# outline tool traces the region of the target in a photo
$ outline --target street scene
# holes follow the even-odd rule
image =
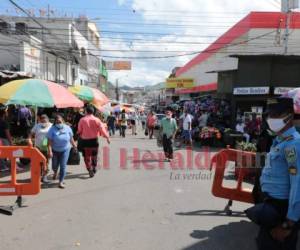
[[[254,0],[250,1],[218,0],[205,1],[149,0],[78,1],[54,0],[2,0],[0,4],[0,219],[0,250],[28,249],[63,250],[75,249],[94,250],[104,249],[187,250],[295,250],[300,249],[299,237],[300,215],[300,73],[300,2],[296,0]]]

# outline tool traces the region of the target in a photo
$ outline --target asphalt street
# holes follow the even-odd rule
[[[66,250],[73,249],[96,250],[102,249],[107,250],[123,249],[134,250],[142,249],[153,250],[170,250],[179,249],[186,250],[199,249],[226,250],[241,249],[250,250],[255,249],[255,236],[258,228],[247,220],[243,214],[237,213],[230,217],[224,215],[220,213],[226,204],[227,200],[216,198],[211,194],[212,176],[208,170],[190,169],[175,169],[177,164],[163,163],[160,159],[161,148],[157,147],[155,140],[148,140],[141,131],[137,136],[128,135],[125,139],[115,135],[101,160],[102,167],[94,178],[90,179],[83,165],[69,167],[65,190],[58,189],[56,182],[46,185],[39,195],[26,197],[26,207],[16,210],[14,214],[10,216],[0,214],[0,250],[39,250]],[[242,212],[248,205],[240,203],[233,203],[233,211]],[[1,197],[0,205],[7,205],[13,203],[15,197]],[[196,154],[206,154],[203,149],[196,149]],[[107,143],[102,140],[101,145],[107,147]],[[185,150],[178,151],[185,157]]]

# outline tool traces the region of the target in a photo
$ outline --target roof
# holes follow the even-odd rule
[[[196,65],[197,65],[204,61],[214,54],[219,50],[230,45],[234,40],[240,37],[254,28],[285,28],[285,24],[286,14],[281,12],[252,12],[236,24],[203,51],[182,67],[176,72],[176,77],[177,77],[184,73]],[[292,12],[289,25],[291,29],[300,29],[300,13],[296,12]]]
[[[274,54],[259,54],[255,55],[251,54],[233,54],[235,55],[230,55],[230,57],[240,58],[245,57],[249,57],[247,58],[253,57],[251,58],[260,57],[278,57],[287,58],[300,59],[300,56],[298,55],[290,55]]]
[[[226,70],[218,70],[208,71],[205,73],[218,73],[233,72],[238,70],[236,69],[230,69]]]

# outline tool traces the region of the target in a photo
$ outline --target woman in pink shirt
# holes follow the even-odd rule
[[[78,126],[78,134],[79,134],[82,152],[87,169],[91,178],[93,177],[97,170],[98,158],[98,150],[99,146],[98,137],[102,136],[107,139],[107,142],[110,143],[109,134],[103,123],[98,118],[94,116],[94,108],[91,106],[86,106],[86,116],[80,119]]]
[[[156,126],[157,118],[154,113],[155,112],[151,111],[150,112],[147,118],[147,124],[149,136],[150,140],[151,138],[152,140],[155,124]]]

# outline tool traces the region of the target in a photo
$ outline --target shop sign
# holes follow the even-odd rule
[[[234,88],[234,90],[233,94],[236,95],[262,95],[269,94],[269,87],[237,87],[239,88]]]
[[[295,88],[291,87],[275,87],[274,91],[274,95],[281,95]]]
[[[131,61],[105,61],[105,64],[106,70],[131,70],[132,66]]]
[[[166,81],[166,88],[192,88],[194,85],[194,79],[190,78],[167,78]]]

